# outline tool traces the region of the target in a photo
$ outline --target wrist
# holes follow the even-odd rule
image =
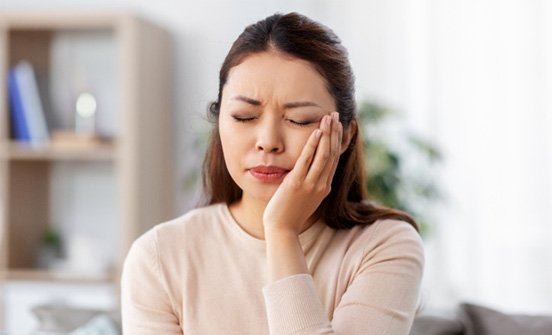
[[[270,226],[264,226],[264,232],[265,240],[292,241],[298,241],[299,236],[299,232],[289,228],[276,227]]]
[[[308,273],[308,269],[302,247],[300,243],[299,234],[291,229],[273,228],[265,228],[265,238],[267,255],[268,269],[268,277],[271,282],[293,275],[303,273]]]

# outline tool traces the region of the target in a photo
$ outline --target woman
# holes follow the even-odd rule
[[[135,242],[126,259],[122,281],[123,328],[125,334],[272,334],[408,334],[416,310],[423,267],[423,251],[414,220],[404,213],[375,206],[366,201],[362,161],[362,150],[355,113],[354,80],[345,50],[336,36],[327,28],[299,14],[293,13],[285,15],[276,14],[246,28],[234,43],[221,68],[218,98],[208,110],[215,125],[204,165],[204,184],[208,204],[170,222],[158,225]]]

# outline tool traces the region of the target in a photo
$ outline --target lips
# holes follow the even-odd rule
[[[285,176],[290,170],[275,166],[259,166],[249,169],[250,174],[254,177],[261,181],[266,182],[275,182],[279,181],[285,177]]]

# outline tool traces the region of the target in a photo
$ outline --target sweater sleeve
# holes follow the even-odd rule
[[[164,279],[161,272],[155,236],[155,231],[150,231],[134,242],[125,260],[121,281],[121,298],[123,334],[134,335],[183,335],[178,319],[173,310],[170,298],[166,288]]]
[[[358,267],[348,284],[345,291],[334,310],[333,319],[329,319],[317,294],[313,277],[307,274],[291,276],[266,286],[263,290],[270,332],[271,335],[293,334],[298,335],[338,334],[343,335],[369,334],[384,335],[408,335],[419,301],[419,294],[424,262],[422,242],[417,233],[411,226],[404,223],[398,223],[387,229],[377,243],[364,250]]]

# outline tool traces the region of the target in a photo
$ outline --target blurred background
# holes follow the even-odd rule
[[[385,143],[383,154],[391,152],[398,179],[413,181],[414,187],[398,183],[397,196],[423,220],[427,257],[423,302],[426,310],[452,310],[461,302],[470,301],[509,312],[532,313],[552,313],[552,154],[552,2],[545,0],[301,0],[234,1],[216,0],[191,1],[103,0],[0,0],[0,12],[19,11],[85,10],[130,12],[153,22],[169,32],[172,44],[171,77],[172,112],[174,120],[174,163],[170,170],[175,184],[173,217],[194,207],[199,199],[200,167],[210,128],[205,116],[207,105],[216,98],[219,68],[232,42],[245,26],[276,12],[298,11],[333,28],[348,50],[356,78],[358,101],[368,113],[365,131],[367,143]],[[14,303],[20,299],[9,295]]]

